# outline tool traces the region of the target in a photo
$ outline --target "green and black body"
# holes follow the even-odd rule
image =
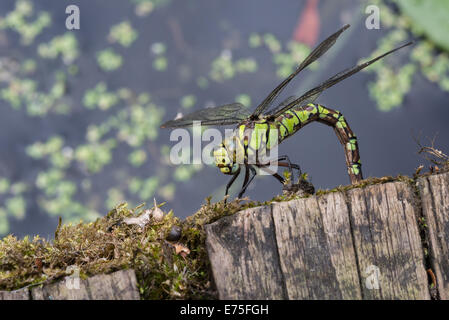
[[[245,158],[248,158],[257,152],[265,152],[276,146],[276,143],[269,143],[273,141],[280,143],[308,124],[315,121],[325,124],[334,128],[334,130],[341,143],[345,148],[346,161],[351,183],[358,183],[363,179],[362,175],[360,158],[358,148],[357,139],[350,128],[343,115],[339,112],[314,103],[309,103],[308,105],[294,107],[274,118],[268,116],[258,120],[246,120],[241,123],[237,129],[238,135],[238,141],[243,141],[238,147],[243,147]],[[257,154],[252,159],[258,159]],[[276,137],[271,136],[276,135]]]
[[[357,184],[363,179],[357,139],[342,114],[334,110],[315,103],[316,98],[326,89],[354,74],[378,60],[412,43],[411,42],[383,54],[371,60],[338,73],[318,86],[308,91],[299,97],[289,97],[276,108],[269,110],[273,101],[293,78],[302,70],[322,56],[335,42],[342,32],[350,26],[346,25],[317,46],[290,76],[280,83],[250,115],[242,104],[235,103],[217,107],[204,109],[187,115],[179,119],[168,121],[160,127],[190,127],[194,121],[201,121],[201,125],[227,125],[238,124],[231,137],[225,138],[219,147],[214,151],[215,163],[222,173],[233,175],[226,188],[226,194],[233,183],[241,172],[244,167],[245,171],[245,179],[239,195],[240,198],[257,173],[256,168],[267,172],[272,175],[285,186],[286,180],[276,172],[270,171],[270,166],[274,164],[278,166],[287,167],[292,175],[294,169],[300,170],[299,166],[290,162],[288,156],[279,156],[274,163],[261,161],[261,155],[266,155],[270,150],[308,124],[315,121],[325,124],[332,127],[344,148],[349,177],[352,184]],[[287,182],[291,184],[292,178]]]

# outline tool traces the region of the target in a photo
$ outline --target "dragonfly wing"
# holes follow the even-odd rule
[[[239,103],[234,103],[210,108],[207,108],[188,114],[181,118],[173,120],[168,121],[160,126],[163,128],[167,128],[169,127],[174,128],[183,127],[187,127],[192,125],[194,121],[201,121],[201,125],[229,125],[238,123],[244,120],[250,116],[250,113],[246,110],[246,107]]]
[[[300,104],[304,105],[309,99],[317,96],[326,89],[349,77],[372,64],[373,63],[394,52],[402,48],[412,44],[414,42],[409,42],[401,46],[391,50],[373,59],[361,64],[354,66],[343,71],[338,73],[332,77],[322,83],[318,86],[308,91],[300,97],[281,108],[277,109],[274,115],[276,117],[280,115],[291,108],[296,106]]]
[[[271,110],[268,112],[267,113],[268,116],[271,116],[277,113],[277,111],[281,109],[285,106],[299,98],[298,96],[290,96],[282,102],[275,108]],[[316,95],[309,98],[304,101],[302,101],[302,105],[306,105],[310,103],[312,103],[318,98],[319,94],[316,94]]]
[[[330,36],[318,45],[306,58],[298,67],[298,68],[276,87],[262,102],[256,109],[251,116],[259,116],[263,111],[269,107],[274,100],[282,91],[285,87],[297,74],[319,58],[333,46],[338,38],[350,25],[345,25],[339,30]]]

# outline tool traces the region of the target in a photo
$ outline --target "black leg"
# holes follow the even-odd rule
[[[258,166],[260,169],[266,172],[267,172],[275,178],[283,185],[285,184],[285,179],[277,173],[272,171],[272,170],[269,169],[262,166]]]
[[[241,170],[240,167],[239,167],[237,171],[232,177],[231,179],[228,183],[226,187],[225,194],[225,198],[228,194],[229,189],[235,181],[239,175]],[[226,197],[224,201],[225,203],[227,202],[227,198]]]
[[[256,175],[257,173],[253,166],[249,165],[246,166],[245,180],[242,189],[239,194],[237,198],[241,198],[245,192],[247,188],[252,181]],[[252,175],[248,180],[249,174],[250,172]]]
[[[238,195],[238,199],[239,198],[242,196],[244,192],[244,188],[248,181],[249,177],[249,172],[248,165],[245,165],[245,175],[242,187]]]
[[[276,162],[266,163],[268,164],[259,164],[258,167],[261,168],[273,165],[274,164],[284,167],[288,168],[291,177],[290,181],[290,185],[294,183],[295,179],[294,175],[293,170],[294,169],[298,170],[299,174],[300,177],[302,173],[300,166],[296,164],[291,163],[288,156],[287,155],[283,155],[278,158]],[[264,168],[264,171],[268,172],[272,175],[274,176],[274,172],[270,170],[265,170]],[[280,162],[282,161],[287,161],[285,162]],[[284,183],[285,185],[285,181],[284,179]]]
[[[287,166],[285,167],[288,167],[291,177],[290,181],[290,185],[294,183],[295,179],[293,172],[293,169],[297,169],[299,172],[299,176],[302,173],[300,168],[299,165],[291,163],[288,156],[287,155],[283,155],[278,158],[278,163],[279,165],[279,161],[285,161],[287,162]]]

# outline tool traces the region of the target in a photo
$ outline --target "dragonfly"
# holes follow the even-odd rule
[[[299,73],[326,53],[336,42],[339,37],[350,25],[346,25],[331,35],[313,49],[297,68],[274,89],[270,93],[250,114],[248,108],[239,103],[234,103],[203,109],[164,123],[160,128],[178,128],[191,126],[197,121],[206,126],[214,125],[218,126],[237,125],[231,136],[224,139],[213,152],[215,164],[222,173],[232,176],[225,189],[225,202],[230,188],[244,169],[245,175],[238,197],[241,198],[252,181],[257,174],[257,169],[264,171],[278,180],[287,190],[292,184],[293,179],[284,178],[276,172],[270,169],[274,165],[287,168],[292,178],[294,169],[301,173],[299,165],[292,163],[287,155],[280,156],[273,161],[265,162],[261,160],[266,153],[294,134],[309,123],[316,122],[325,124],[333,128],[344,150],[347,170],[351,184],[359,184],[363,179],[361,164],[357,138],[344,117],[339,111],[329,108],[314,102],[322,92],[390,54],[413,43],[409,42],[382,54],[368,61],[343,70],[300,96],[290,96],[275,107],[271,108],[275,99],[279,96],[284,89]]]

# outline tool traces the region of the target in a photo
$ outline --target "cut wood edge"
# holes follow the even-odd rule
[[[85,280],[71,277],[67,277],[54,283],[41,285],[36,287],[29,288],[25,288],[10,292],[6,291],[0,291],[0,300],[140,300],[140,295],[137,285],[137,281],[134,270],[130,269],[126,270],[122,270],[109,274],[101,274],[93,276]]]

